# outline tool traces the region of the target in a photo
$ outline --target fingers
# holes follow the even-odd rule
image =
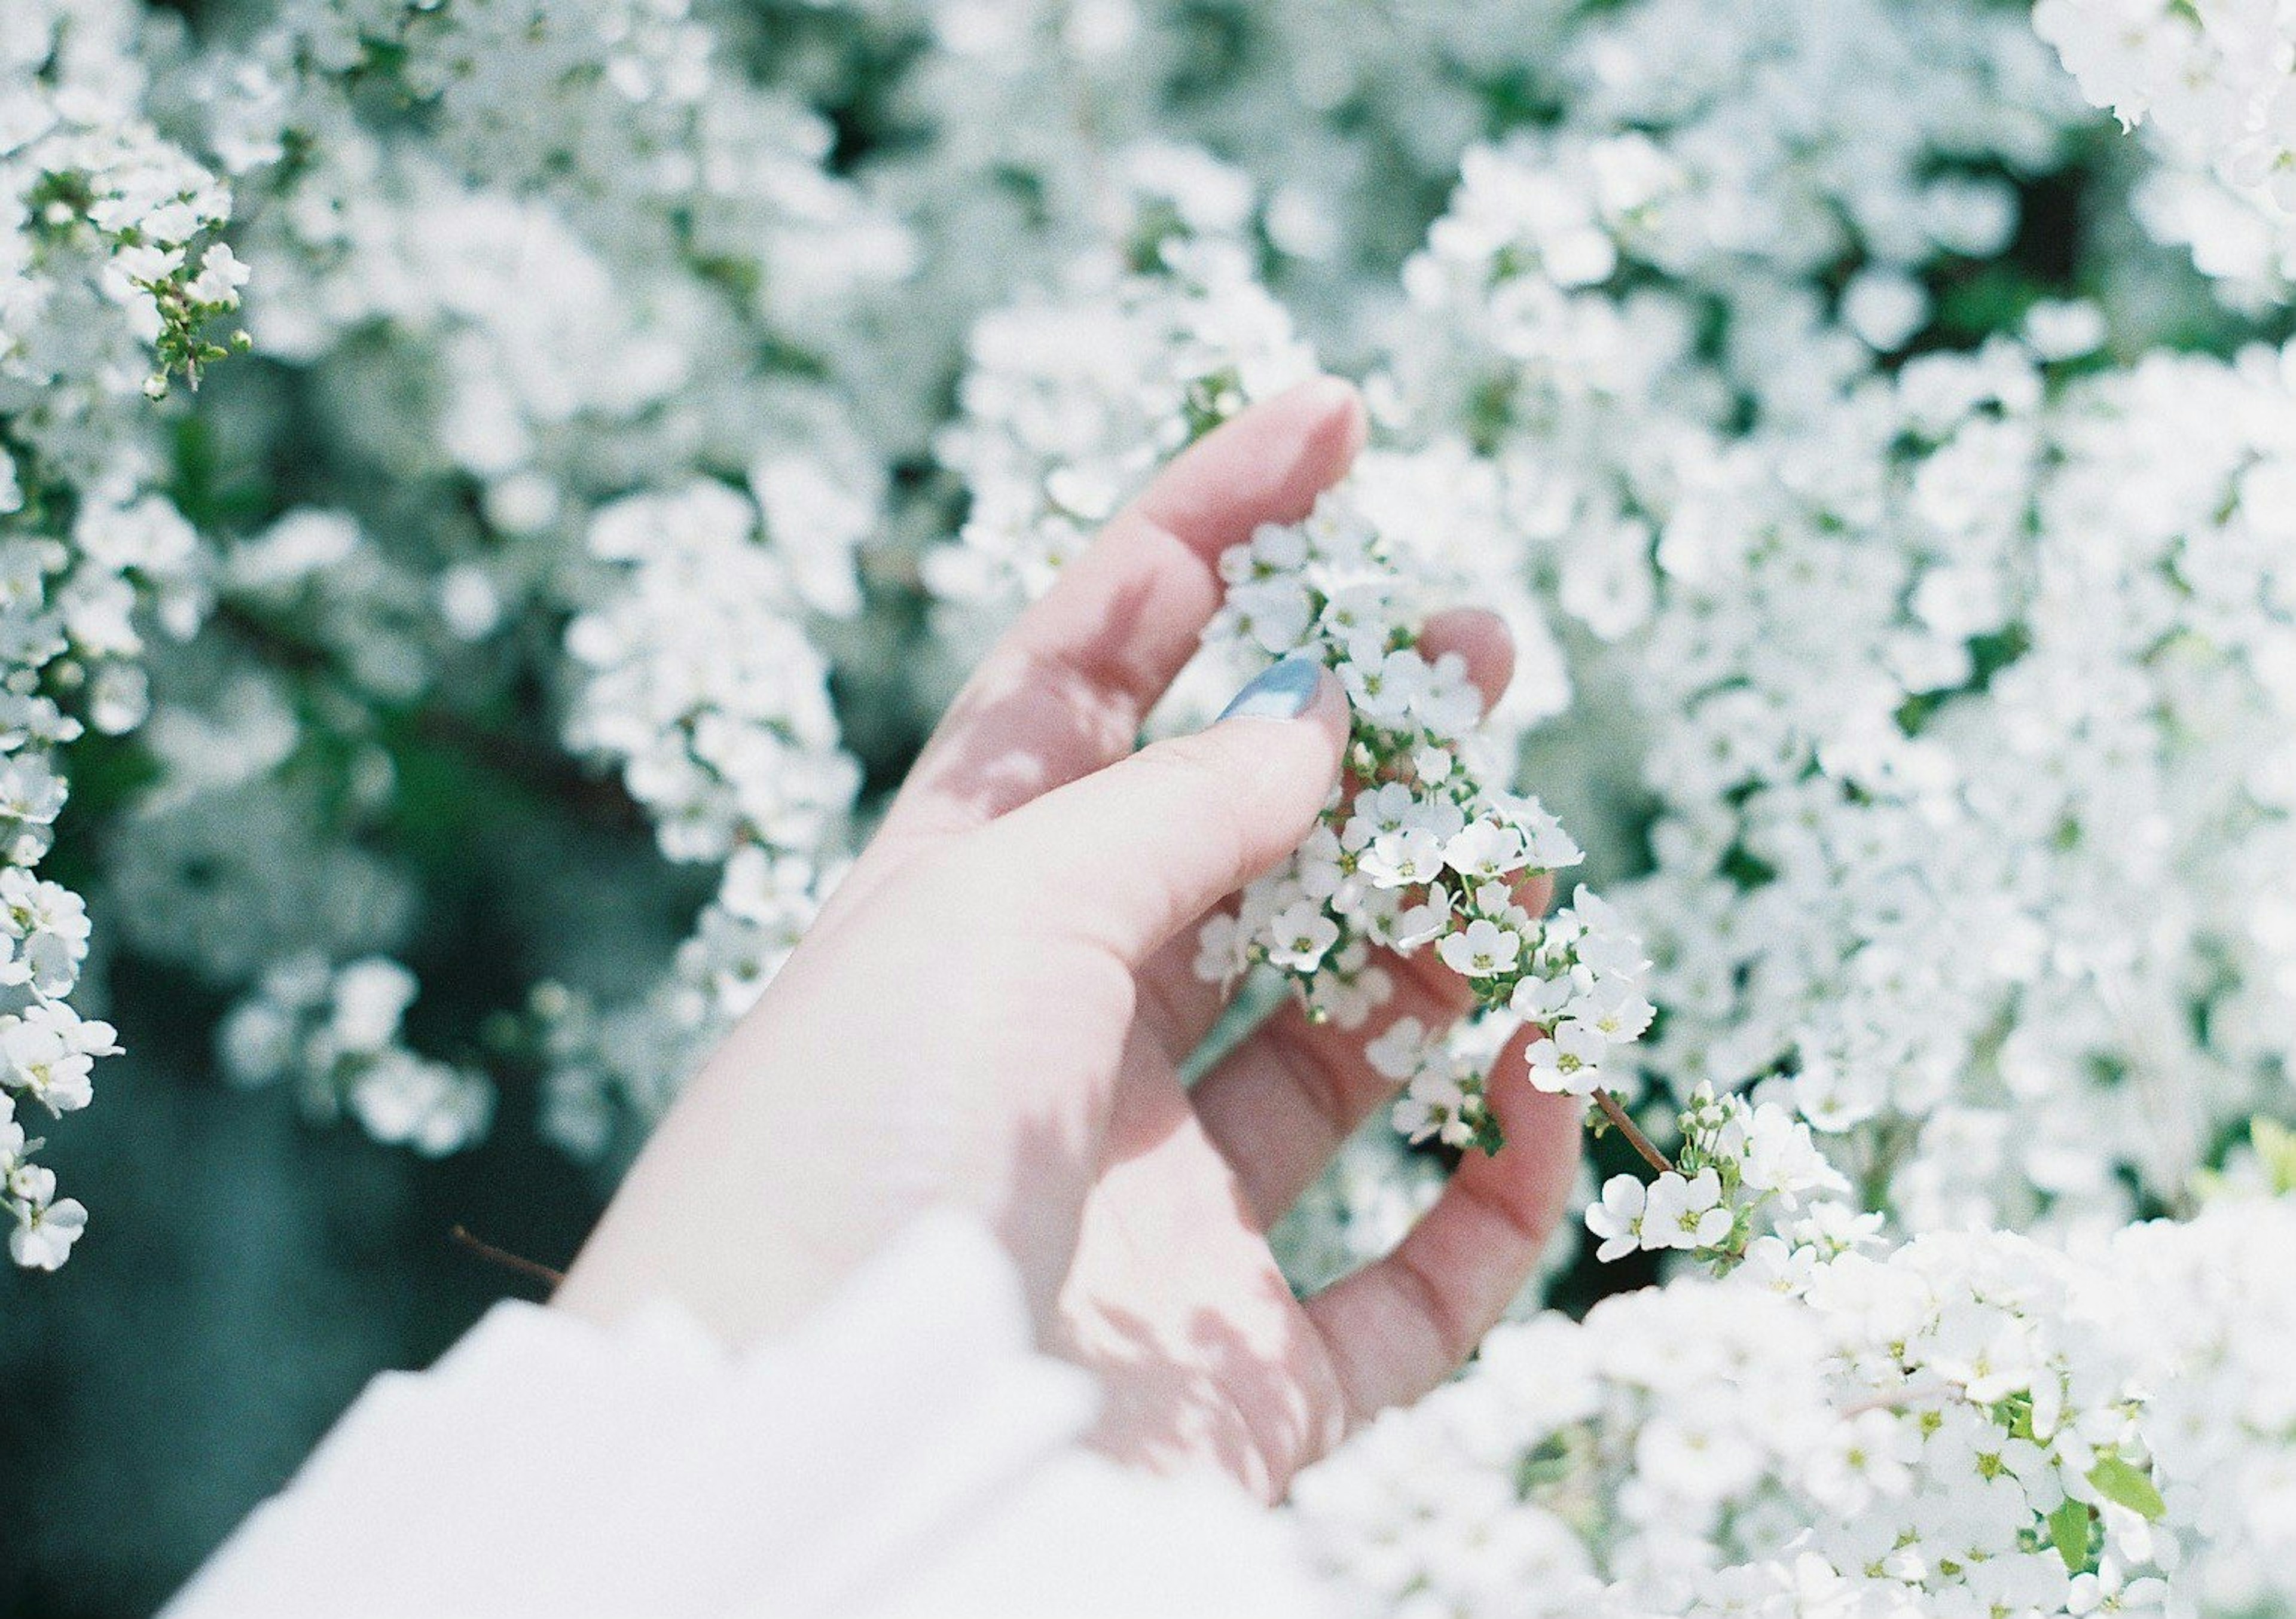
[[[885,833],[898,838],[968,830],[1122,757],[1132,749],[1143,718],[1192,654],[1220,598],[1216,560],[1263,523],[1299,521],[1349,466],[1365,436],[1363,405],[1350,385],[1328,376],[1309,380],[1234,418],[1180,454],[1017,621],[968,682],[922,756],[886,822]]]
[[[1472,991],[1465,981],[1425,951],[1406,958],[1383,953],[1379,960],[1396,988],[1365,1025],[1351,1029],[1311,1022],[1293,1000],[1211,1069],[1190,1093],[1208,1134],[1231,1163],[1247,1202],[1265,1231],[1292,1207],[1352,1133],[1396,1091],[1395,1082],[1377,1073],[1365,1056],[1366,1043],[1398,1020],[1415,1018],[1431,1031],[1443,1030],[1470,1010]],[[1518,892],[1521,903],[1536,912],[1546,908],[1552,880],[1541,876]]]
[[[1311,1024],[1296,1001],[1286,1002],[1253,1035],[1214,1067],[1190,1093],[1207,1133],[1233,1167],[1243,1197],[1263,1231],[1290,1209],[1358,1126],[1396,1088],[1364,1058],[1365,1043],[1395,1019],[1415,1016],[1431,1030],[1445,1027],[1465,1010],[1467,987],[1455,974],[1414,957],[1389,969],[1398,989],[1368,1025],[1348,1031]]]
[[[1278,863],[1304,839],[1336,783],[1349,723],[1346,701],[1333,675],[1311,661],[1290,659],[1248,686],[1229,715],[1203,732],[1160,742],[1016,809],[960,840],[937,865],[976,913],[987,907],[1010,926],[1029,933],[1054,933],[1098,945],[1136,968],[1226,895]]]
[[[1141,983],[1144,996],[1143,1014],[1163,1048],[1178,1062],[1193,1052],[1217,1021],[1229,997],[1224,985],[1201,980],[1193,970],[1198,953],[1192,932],[1185,931],[1142,969]],[[1470,677],[1483,695],[1487,711],[1497,700],[1512,679],[1514,649],[1504,621],[1483,609],[1460,609],[1433,615],[1421,629],[1421,649],[1431,658],[1456,652],[1466,660]]]
[[[1372,1026],[1349,1029],[1309,1021],[1295,1002],[1288,1003],[1201,1080],[1191,1094],[1209,1134],[1229,1159],[1263,1228],[1289,1209],[1346,1139],[1395,1087],[1365,1057],[1365,1042],[1402,1018],[1416,1018],[1431,1030],[1443,1030],[1469,1009],[1472,993],[1467,983],[1423,951],[1408,958],[1384,952],[1376,961],[1396,986],[1393,996],[1374,1012]],[[1465,658],[1488,709],[1500,700],[1513,671],[1513,645],[1501,619],[1480,609],[1458,609],[1430,618],[1420,642],[1431,658],[1455,651]],[[1540,878],[1526,885],[1521,898],[1529,909],[1543,910],[1552,883]],[[1206,1013],[1206,1026],[1218,1010],[1216,1000]],[[1182,999],[1177,990],[1162,998],[1168,1002]]]
[[[1469,1151],[1436,1203],[1390,1255],[1336,1283],[1305,1304],[1348,1399],[1351,1421],[1361,1421],[1383,1408],[1419,1398],[1460,1366],[1528,1280],[1570,1197],[1579,1147],[1581,1104],[1572,1098],[1539,1092],[1529,1083],[1523,1051],[1534,1031],[1527,1030],[1504,1050],[1491,1082],[1491,1098],[1507,1140],[1496,1156]]]

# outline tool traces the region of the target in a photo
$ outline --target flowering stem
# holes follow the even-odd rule
[[[1618,1130],[1639,1155],[1654,1169],[1661,1173],[1672,1172],[1675,1166],[1651,1141],[1634,1122],[1616,1099],[1606,1088],[1597,1087],[1593,1093],[1595,1101],[1611,1124]]]

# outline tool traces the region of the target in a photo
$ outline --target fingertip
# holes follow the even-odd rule
[[[1320,666],[1315,698],[1307,713],[1323,731],[1332,749],[1334,777],[1340,767],[1352,725],[1351,705],[1342,683],[1330,667]]]
[[[1363,447],[1368,433],[1368,415],[1361,392],[1349,380],[1322,373],[1300,383],[1271,401],[1271,405],[1289,404],[1317,424],[1310,431],[1337,471],[1343,471]]]
[[[1270,409],[1279,405],[1296,414],[1300,447],[1287,498],[1298,507],[1297,518],[1306,518],[1321,495],[1344,478],[1365,446],[1368,433],[1368,418],[1362,395],[1352,382],[1335,376],[1323,375],[1305,380],[1270,402]]]
[[[1486,713],[1497,706],[1512,681],[1515,666],[1515,650],[1512,634],[1504,618],[1487,609],[1476,608],[1447,609],[1430,617],[1422,628],[1419,642],[1421,651],[1431,662],[1447,653],[1456,653],[1466,662],[1468,675],[1482,696]]]
[[[1349,723],[1349,707],[1344,688],[1331,668],[1315,657],[1297,652],[1266,667],[1242,687],[1210,723],[1216,726],[1234,721],[1311,721],[1331,734],[1335,743],[1345,737]]]
[[[1095,773],[1051,791],[972,833],[964,840],[970,884],[1029,915],[1032,926],[1065,925],[1137,966],[1227,895],[1273,870],[1310,834],[1340,776],[1349,725],[1346,699],[1334,675],[1316,660],[1301,659],[1263,675],[1240,695],[1235,710],[1197,732],[1163,739]]]
[[[1351,706],[1343,684],[1333,669],[1319,663],[1315,698],[1307,712],[1337,740],[1344,740],[1349,730],[1351,720]]]
[[[1245,543],[1260,524],[1297,522],[1308,517],[1319,495],[1344,475],[1365,443],[1368,421],[1361,397],[1353,385],[1338,377],[1313,377],[1241,413],[1186,449],[1140,497],[1136,511],[1210,560],[1233,545]]]

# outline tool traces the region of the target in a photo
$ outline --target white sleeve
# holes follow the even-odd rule
[[[428,1373],[378,1376],[282,1493],[259,1508],[164,1612],[161,1619],[560,1619],[840,1615],[911,1619],[1237,1615],[1292,1619],[1323,1612],[1286,1526],[1234,1487],[1213,1478],[1160,1479],[1128,1472],[1080,1447],[1098,1397],[1087,1374],[1035,1351],[1012,1265],[983,1229],[951,1214],[921,1220],[791,1337],[731,1356],[685,1315],[664,1307],[611,1330],[522,1302],[498,1304]]]

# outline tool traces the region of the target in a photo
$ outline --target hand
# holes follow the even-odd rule
[[[955,701],[873,840],[767,992],[667,1116],[565,1282],[559,1303],[602,1317],[668,1295],[736,1343],[789,1324],[918,1211],[949,1203],[979,1212],[1013,1253],[1047,1346],[1095,1370],[1109,1392],[1100,1443],[1120,1459],[1166,1468],[1214,1463],[1271,1500],[1364,1416],[1423,1393],[1459,1365],[1525,1280],[1568,1192],[1578,1150],[1577,1104],[1532,1091],[1513,1047],[1492,1089],[1509,1145],[1494,1157],[1471,1154],[1398,1250],[1304,1303],[1294,1301],[1264,1235],[1390,1089],[1362,1059],[1364,1039],[1399,1015],[1442,1025],[1465,1010],[1464,985],[1427,957],[1388,962],[1398,991],[1369,1030],[1318,1028],[1288,1005],[1189,1091],[1178,1069],[1219,1016],[1222,995],[1191,970],[1200,920],[1303,840],[1338,777],[1348,716],[1338,683],[1324,672],[1295,717],[1238,716],[1135,752],[1141,721],[1193,651],[1219,599],[1214,560],[1263,522],[1300,519],[1360,447],[1362,407],[1345,384],[1319,379],[1244,413],[1184,453],[1014,626]],[[1513,654],[1496,619],[1464,612],[1430,624],[1428,645],[1463,654],[1488,700],[1505,686]]]

